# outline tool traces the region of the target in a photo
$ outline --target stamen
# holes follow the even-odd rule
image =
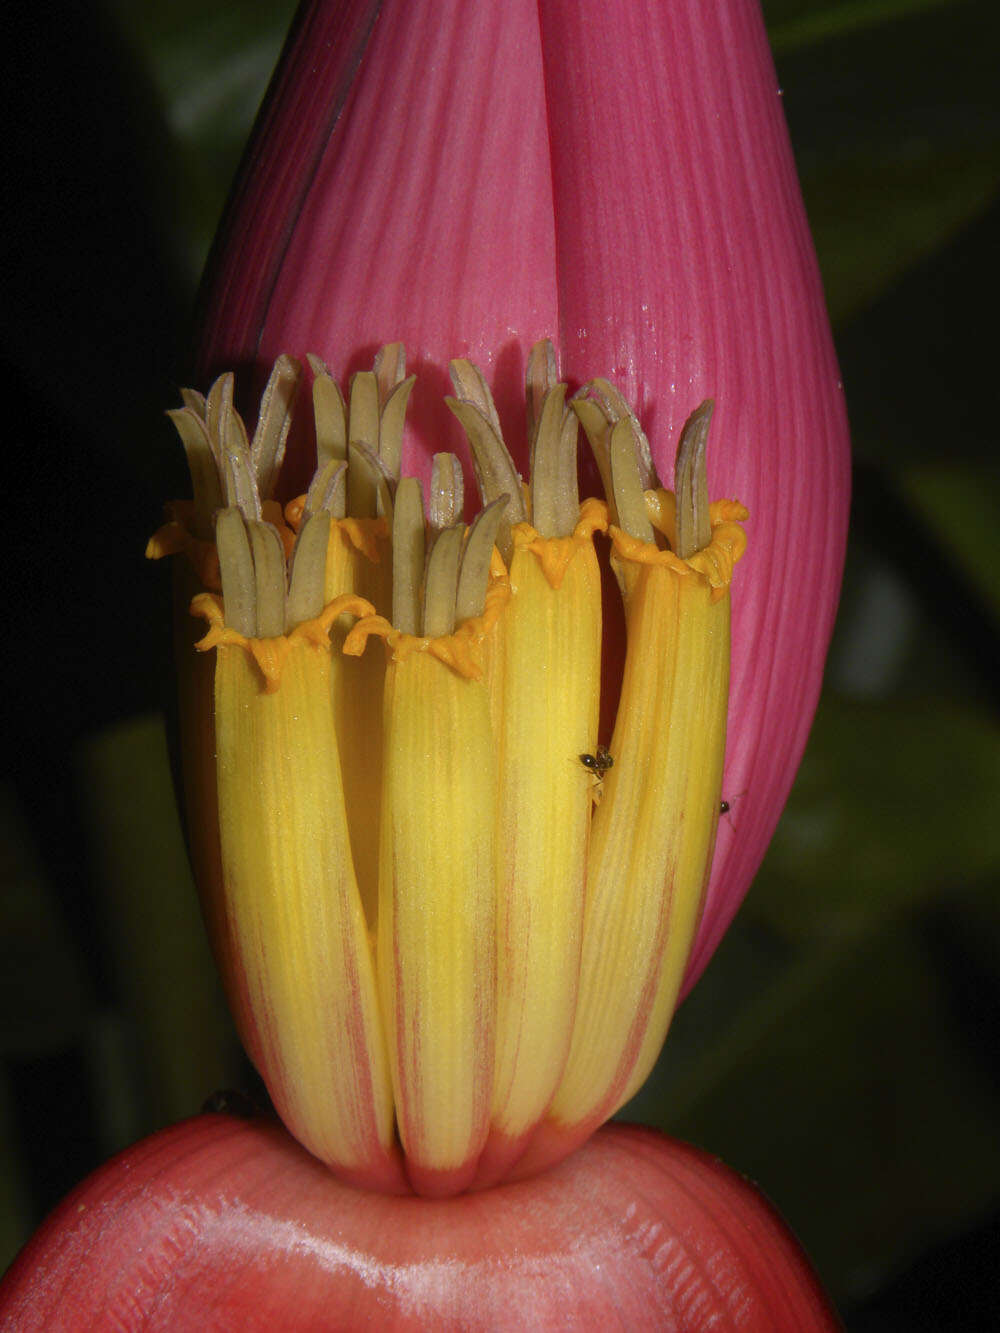
[[[437,532],[461,521],[464,505],[464,480],[460,463],[456,455],[448,453],[438,453],[433,456],[429,507],[430,511],[429,520],[431,528]]]
[[[230,507],[237,507],[247,520],[260,520],[261,514],[260,499],[253,474],[248,450],[237,448],[224,452],[222,459],[222,470],[226,504]]]
[[[450,363],[449,372],[457,398],[476,407],[486,420],[498,438],[502,438],[502,431],[494,401],[484,376],[474,364],[464,359],[455,359]]]
[[[373,363],[373,370],[378,383],[380,403],[386,405],[394,390],[405,380],[405,345],[401,342],[394,342],[383,345],[376,354]]]
[[[361,518],[392,515],[392,495],[399,478],[405,413],[415,377],[405,378],[405,349],[400,342],[383,346],[375,356],[373,371],[358,372],[351,379],[348,407],[322,359],[310,353],[308,359],[313,372],[313,403],[319,468],[332,459],[350,460],[351,449],[364,460],[363,464],[350,467],[347,479],[346,513]]]
[[[501,495],[477,515],[467,534],[460,567],[455,614],[456,624],[483,614],[493,548],[496,543],[496,537],[509,497]]]
[[[420,591],[425,561],[425,539],[422,488],[418,478],[406,477],[401,480],[396,491],[392,530],[393,562],[392,624],[404,634],[419,635],[421,623]]]
[[[605,379],[599,377],[591,382],[591,386],[608,420],[614,423],[627,418],[632,424],[636,455],[642,489],[647,490],[657,489],[660,485],[648,440],[640,425],[637,417],[628,403],[615,386]]]
[[[609,508],[609,521],[619,527],[618,516],[614,506],[613,489],[610,472],[610,434],[613,426],[596,402],[584,396],[590,391],[590,386],[586,385],[571,399],[571,406],[583,427],[601,478],[602,485]]]
[[[219,512],[216,519],[215,535],[219,561],[226,626],[249,638],[255,637],[257,630],[255,575],[249,540],[242,515],[236,507],[229,507]]]
[[[225,438],[224,425],[233,408],[234,376],[232,372],[227,372],[217,378],[211,386],[206,401],[206,422],[210,438],[220,444]]]
[[[505,562],[509,564],[513,549],[511,526],[527,520],[522,481],[504,444],[494,403],[482,376],[468,361],[455,360],[451,363],[450,372],[458,397],[444,400],[462,425],[470,444],[477,481],[484,508],[503,494],[510,498],[499,527],[496,543]]]
[[[612,473],[612,439],[619,422],[629,422],[630,446],[640,492],[657,489],[659,484],[648,441],[636,417],[617,389],[606,380],[598,378],[585,385],[574,397],[571,404],[585,430],[601,477],[609,507],[610,523],[630,531],[622,517],[616,510],[615,482]],[[642,527],[637,511],[632,518]],[[633,488],[630,480],[627,484],[630,493]],[[623,432],[619,439],[627,439]]]
[[[368,518],[375,516],[377,507],[378,483],[380,472],[377,456],[370,446],[366,443],[352,439],[348,445],[347,513],[353,517]]]
[[[184,406],[190,409],[204,422],[206,418],[206,401],[205,396],[196,390],[188,388],[181,388],[180,393]]]
[[[175,409],[167,412],[182,441],[192,481],[194,509],[193,535],[206,540],[212,540],[212,515],[224,504],[217,459],[204,422],[193,406],[188,405],[181,409]]]
[[[358,466],[352,448],[358,445],[366,446],[371,455],[377,456],[379,435],[379,410],[378,383],[374,372],[358,372],[351,379],[349,401],[348,454],[349,465],[348,486],[348,512],[355,517],[370,517],[375,515],[375,480],[377,473],[375,469]]]
[[[532,524],[542,537],[565,537],[572,533],[579,516],[579,496],[577,480],[577,448],[578,418],[565,405],[566,386],[558,383],[545,395],[534,441],[530,484]]]
[[[349,443],[365,443],[373,452],[377,452],[379,433],[379,394],[378,381],[374,372],[356,372],[350,380],[349,409]]]
[[[677,553],[684,560],[708,546],[712,536],[709,509],[706,464],[706,448],[714,401],[707,398],[689,417],[682,431],[676,457],[675,474]]]
[[[324,604],[325,573],[331,521],[331,513],[324,509],[305,517],[296,541],[291,569],[284,627],[286,632],[305,621],[319,616]],[[340,465],[338,475],[342,474],[344,465]]]
[[[416,379],[414,374],[397,384],[388,397],[383,397],[380,421],[379,456],[387,472],[397,481],[400,476],[403,433],[406,412],[410,395]],[[402,355],[402,344],[393,344],[399,348]]]
[[[282,354],[275,361],[261,400],[257,424],[250,449],[252,464],[260,497],[266,501],[271,498],[283,458],[291,421],[292,411],[301,376],[301,365],[290,356]]]
[[[629,418],[622,418],[615,425],[611,433],[609,453],[610,473],[618,525],[630,535],[650,544],[655,541],[654,531],[647,516],[633,424]]]
[[[429,637],[442,637],[451,634],[454,630],[459,566],[462,548],[463,532],[461,524],[441,531],[428,557],[424,592],[423,635]]]
[[[346,409],[340,388],[318,356],[308,354],[308,360],[314,375],[312,391],[316,438],[318,467],[331,460],[347,461],[347,424]]]
[[[309,517],[320,512],[326,512],[335,518],[344,518],[346,511],[346,495],[347,463],[334,458],[317,470],[309,489],[302,517],[302,525],[308,521]]]
[[[526,373],[526,398],[528,437],[531,451],[530,455],[532,472],[534,468],[534,452],[536,435],[545,397],[558,381],[558,371],[553,343],[548,339],[542,339],[533,346],[529,355]]]
[[[277,638],[285,632],[286,566],[284,547],[279,534],[272,524],[261,522],[252,522],[247,524],[254,564],[257,617],[256,638]]]
[[[375,501],[374,512],[376,516],[384,516],[391,522],[393,506],[393,495],[396,485],[396,479],[386,468],[381,458],[364,444],[352,442],[349,446],[349,459],[348,488],[350,484],[350,467],[358,468],[359,460],[361,467],[366,470],[370,484],[374,486]]]

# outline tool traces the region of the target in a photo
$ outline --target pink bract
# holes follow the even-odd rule
[[[710,493],[741,498],[751,512],[749,550],[735,581],[730,727],[724,797],[738,804],[720,826],[713,872],[686,985],[703,971],[757,869],[787,796],[815,708],[840,583],[848,506],[849,456],[844,402],[822,292],[760,10],[755,0],[512,0],[500,5],[444,0],[304,5],[258,127],[205,286],[201,373],[253,364],[261,381],[276,354],[318,352],[337,376],[369,364],[375,347],[389,338],[405,341],[410,368],[418,372],[404,467],[426,476],[433,449],[464,449],[442,400],[449,358],[467,355],[485,371],[516,454],[525,442],[519,407],[526,349],[546,334],[555,339],[563,373],[574,385],[600,374],[613,379],[636,408],[665,474],[684,419],[705,396],[717,400],[709,452]]]
[[[0,1329],[29,1333],[126,1328],[185,1333],[189,1330],[289,1330],[670,1329],[678,1333],[824,1333],[839,1326],[807,1259],[778,1216],[749,1183],[703,1152],[648,1130],[620,1125],[606,1127],[568,1161],[536,1180],[443,1201],[387,1197],[354,1190],[338,1181],[277,1125],[216,1114],[184,1121],[119,1154],[79,1185],[42,1225],[0,1284]]]

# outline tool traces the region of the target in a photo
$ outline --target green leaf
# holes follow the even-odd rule
[[[994,54],[1000,41],[1000,12],[992,0],[968,0],[964,3],[868,3],[839,5],[787,3],[768,7],[779,80],[832,315],[837,323],[864,308],[910,268],[985,210],[1000,188],[1000,82],[996,77]]]
[[[628,1108],[673,1134],[705,1146],[760,1183],[795,1230],[840,1301],[861,1296],[879,1279],[950,1229],[970,1224],[995,1198],[1000,1185],[1000,1145],[995,1130],[1000,1109],[996,1084],[972,1051],[929,925],[897,923],[890,929],[806,954],[779,972],[762,992],[745,996],[741,1011],[667,1087],[644,1089],[643,1104]],[[698,992],[675,1021],[682,1029]],[[671,1036],[663,1065],[675,1049]]]
[[[924,699],[888,705],[826,699],[820,708],[801,770],[751,898],[755,917],[791,941],[848,939],[895,914],[931,900],[942,884],[975,882],[1000,873],[1000,845],[989,812],[1000,809],[1000,729],[993,720],[970,709]]]
[[[117,978],[148,1105],[148,1123],[161,1124],[197,1112],[208,1094],[234,1081],[234,1041],[206,940],[178,821],[161,717],[145,716],[112,727],[87,741],[76,758],[105,900],[107,930],[115,957]],[[113,1073],[120,1063],[114,1053],[123,1036],[112,1033],[106,1067]]]
[[[1000,470],[995,466],[971,465],[958,461],[950,460],[903,468],[898,477],[899,486],[928,527],[932,529],[986,605],[1000,618],[1000,585],[996,565],[997,537],[997,515],[1000,511]]]
[[[255,116],[282,47],[282,43],[296,6],[291,0],[228,0],[226,4],[179,0],[167,4],[116,0],[115,10],[119,22],[156,91],[167,123],[179,150],[180,198],[183,225],[187,235],[187,259],[193,279],[200,272]]]
[[[57,901],[45,879],[27,827],[22,818],[12,789],[0,785],[0,847],[4,848],[0,870],[0,1052],[6,1056],[29,1058],[51,1051],[79,1038],[94,1000],[85,981],[79,952],[70,934]]]
[[[956,0],[846,0],[832,4],[824,0],[765,0],[763,7],[772,49],[778,54],[866,28],[877,27],[923,11],[954,4]]]

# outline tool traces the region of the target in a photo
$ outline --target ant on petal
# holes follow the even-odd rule
[[[742,797],[746,791],[735,794],[731,799],[721,799],[719,805],[719,816],[725,816],[730,814],[734,803]],[[731,827],[736,828],[731,819],[729,821]]]
[[[596,775],[599,780],[603,778],[608,770],[613,766],[614,760],[609,750],[603,745],[598,745],[596,754],[584,753],[579,755],[579,759],[583,766]]]
[[[603,745],[598,745],[594,754],[583,753],[578,756],[580,762],[595,778],[593,797],[595,804],[599,802],[603,793],[603,779],[608,771],[614,765],[614,759],[607,747]]]

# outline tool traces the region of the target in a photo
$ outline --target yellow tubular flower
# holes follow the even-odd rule
[[[390,1048],[399,1131],[413,1183],[425,1193],[452,1193],[467,1186],[487,1135],[494,1031],[495,959],[493,944],[496,872],[494,842],[496,759],[485,685],[418,650],[389,665],[385,690],[384,809],[380,847],[378,955],[381,988]]]
[[[221,607],[204,599],[196,604],[213,626],[202,647],[216,649],[216,737],[221,849],[227,912],[227,946],[239,961],[243,996],[241,1034],[256,1065],[267,1072],[269,1091],[286,1124],[305,1146],[349,1177],[365,1183],[373,1174],[394,1181],[392,1096],[370,944],[353,869],[330,684],[329,624],[342,604],[356,612],[368,609],[360,600],[347,598],[332,602],[322,618],[299,625],[285,641],[278,686],[270,691],[248,641],[222,627]]]
[[[272,377],[253,442],[233,409],[231,376],[175,416],[196,479],[194,503],[173,506],[149,553],[185,552],[203,588],[192,607],[211,626],[185,670],[184,749],[193,849],[210,931],[243,1040],[289,1130],[344,1178],[376,1188],[445,1195],[538,1170],[573,1148],[638,1088],[656,1059],[674,1010],[701,910],[719,811],[728,689],[730,576],[744,546],[739,504],[708,505],[703,461],[711,404],[692,414],[678,450],[677,499],[659,486],[641,428],[611,384],[597,379],[568,404],[549,343],[533,349],[526,378],[532,477],[524,486],[504,445],[498,415],[483,377],[468,362],[453,362],[451,407],[468,436],[484,508],[466,529],[461,468],[453,455],[435,455],[427,515],[419,482],[398,476],[403,415],[411,384],[398,343],[382,349],[371,372],[355,375],[347,403],[318,358],[310,358],[319,465],[308,493],[281,510],[271,501],[298,368],[284,357]],[[627,650],[617,721],[608,745],[598,735],[601,664],[601,582],[593,532],[607,530],[626,612]],[[579,501],[576,478],[577,421],[585,426],[608,497]]]
[[[587,888],[587,910],[580,990],[570,1060],[550,1111],[560,1125],[595,1128],[635,1092],[653,1067],[672,1017],[699,917],[711,862],[718,812],[725,738],[729,664],[728,568],[742,547],[742,530],[725,519],[721,510],[709,549],[687,562],[613,528],[614,548],[626,601],[627,651],[622,691],[611,748],[615,762],[606,779],[606,797],[595,814]],[[715,587],[698,564],[717,559],[727,571]]]

